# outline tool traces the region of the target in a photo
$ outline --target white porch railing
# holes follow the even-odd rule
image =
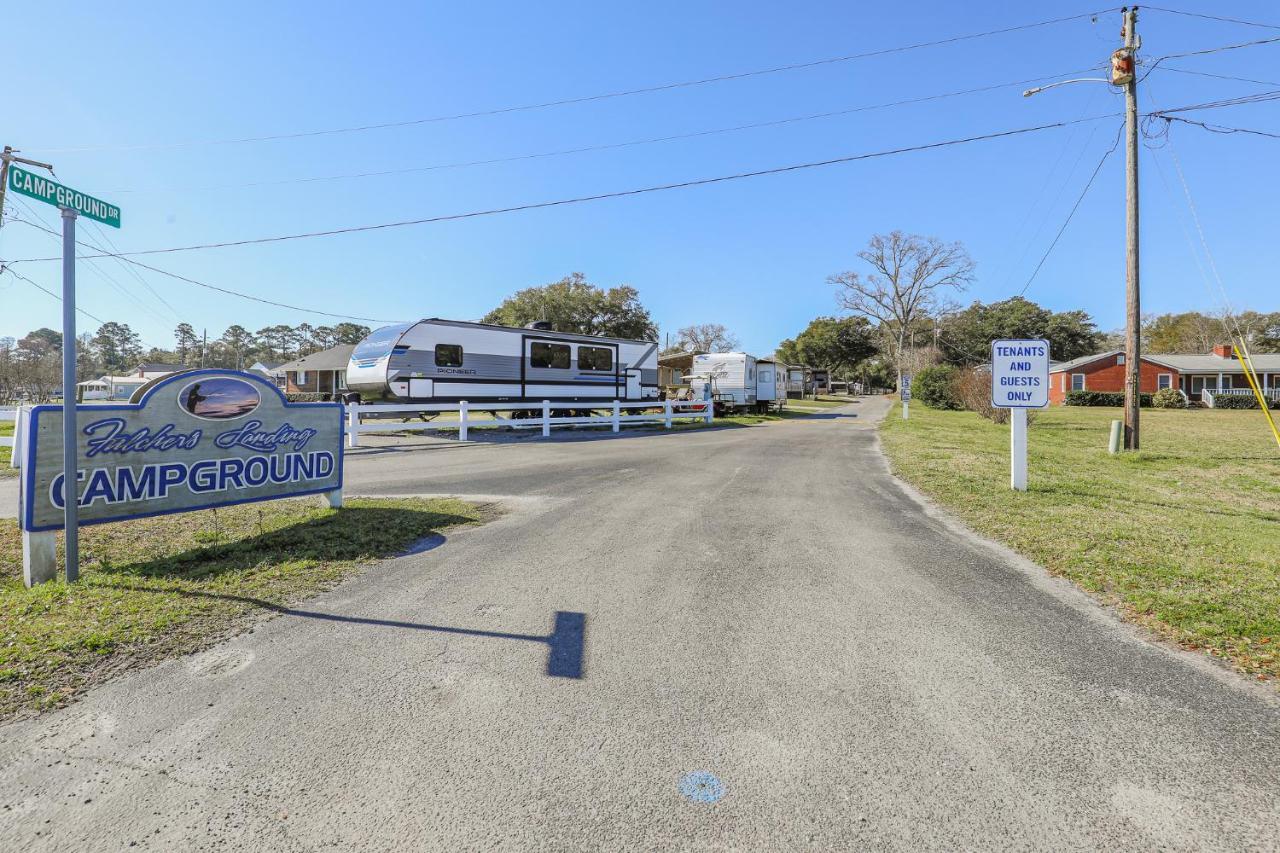
[[[473,413],[501,411],[492,404],[473,404],[466,401],[444,404],[346,404],[346,434],[348,447],[360,447],[360,436],[365,433],[419,431],[458,429],[460,440],[468,440],[470,429],[476,427],[506,426],[518,429],[541,429],[542,437],[548,437],[553,427],[577,425],[611,426],[613,432],[618,432],[624,423],[659,423],[670,429],[676,419],[700,420],[710,424],[714,417],[713,405],[704,401],[675,401],[624,403],[616,400],[601,406],[585,405],[593,410],[609,408],[609,414],[585,416],[552,416],[553,409],[581,408],[584,404],[556,403],[544,400],[534,411],[540,411],[540,416],[521,418],[492,416],[476,418]],[[384,415],[411,414],[457,412],[458,420],[410,422],[387,420]],[[630,414],[623,414],[628,410],[655,410]]]
[[[1207,407],[1211,408],[1215,407],[1215,398],[1219,396],[1241,396],[1254,397],[1254,390],[1247,388],[1235,388],[1216,390],[1206,388],[1202,393],[1202,399]],[[1261,390],[1264,398],[1273,401],[1280,401],[1280,388],[1274,387]]]

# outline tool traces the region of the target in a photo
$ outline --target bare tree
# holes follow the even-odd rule
[[[975,264],[961,243],[944,243],[935,238],[894,231],[886,235],[873,235],[858,256],[875,270],[865,275],[852,271],[830,276],[827,281],[841,288],[837,298],[843,308],[878,322],[890,346],[890,353],[897,365],[900,384],[912,332],[929,316],[944,308],[948,291],[961,292],[972,281]]]
[[[711,353],[736,351],[740,345],[738,339],[721,324],[709,323],[688,326],[680,329],[677,333],[676,349],[691,352]]]

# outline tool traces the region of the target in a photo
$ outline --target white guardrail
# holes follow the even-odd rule
[[[702,420],[710,425],[714,416],[713,406],[707,401],[675,401],[624,403],[615,400],[601,405],[542,402],[540,407],[517,409],[496,408],[492,403],[472,404],[467,401],[445,404],[347,404],[347,447],[359,447],[361,434],[381,432],[426,431],[458,429],[460,440],[468,440],[469,430],[474,427],[506,426],[519,429],[541,429],[542,437],[548,437],[553,427],[580,425],[610,426],[616,433],[624,423],[659,423],[669,429],[675,419]],[[391,415],[411,416],[426,413],[440,413],[457,412],[458,420],[435,420],[416,422],[392,421],[380,416]],[[476,419],[473,412],[511,411],[540,412],[538,416],[517,418],[492,416]],[[553,411],[568,409],[582,411],[584,406],[593,410],[608,409],[609,414],[586,416],[552,416]],[[633,414],[623,414],[630,410],[651,410]]]

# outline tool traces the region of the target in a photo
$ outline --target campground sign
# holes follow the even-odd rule
[[[219,370],[193,370],[171,374],[141,388],[129,405],[78,405],[76,487],[79,524],[93,524],[307,494],[329,493],[331,504],[339,505],[342,482],[343,406],[339,403],[289,403],[272,383],[252,374]],[[64,486],[62,468],[62,406],[35,406],[31,411],[24,449],[20,524],[26,533],[60,530],[64,516]]]
[[[120,209],[116,206],[16,166],[8,168],[8,189],[18,193],[61,208],[68,208],[85,217],[116,228],[121,226]]]

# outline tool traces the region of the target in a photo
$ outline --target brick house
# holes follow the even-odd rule
[[[1143,355],[1140,370],[1140,392],[1150,394],[1167,387],[1178,388],[1193,402],[1209,402],[1214,394],[1222,392],[1234,394],[1251,393],[1243,368],[1229,345],[1218,345],[1208,354],[1161,354]],[[1051,404],[1062,404],[1068,391],[1075,390],[1110,392],[1123,392],[1126,369],[1123,350],[1114,350],[1051,365],[1050,388],[1049,397]],[[1251,361],[1266,394],[1280,394],[1280,354],[1254,354]],[[1206,400],[1205,391],[1211,393]]]
[[[277,367],[275,373],[284,377],[283,390],[287,393],[330,393],[346,391],[346,371],[354,345],[345,344],[307,355]]]

